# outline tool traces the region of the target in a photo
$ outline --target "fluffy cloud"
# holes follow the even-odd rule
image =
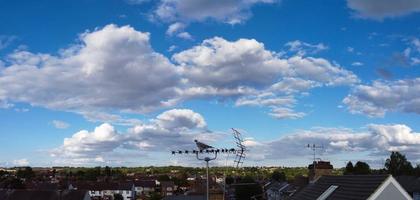
[[[68,138],[65,138],[63,144],[59,147],[51,151],[51,155],[56,159],[57,163],[70,161],[79,164],[85,164],[103,162],[108,162],[118,160],[125,162],[123,155],[140,154],[147,157],[150,153],[165,152],[169,153],[172,150],[194,148],[193,140],[197,139],[208,142],[214,141],[224,136],[207,130],[204,118],[199,114],[187,109],[174,109],[162,113],[148,123],[144,123],[136,125],[129,129],[124,133],[119,133],[112,125],[105,123],[97,127],[91,132],[84,130],[78,132]]]
[[[86,130],[83,130],[76,133],[69,138],[65,138],[62,146],[56,150],[52,151],[52,156],[75,157],[75,158],[92,157],[96,157],[101,156],[107,153],[111,152],[118,147],[119,147],[123,137],[121,134],[118,134],[114,127],[109,124],[105,123],[95,128],[94,132],[90,132]]]
[[[356,86],[353,90],[342,102],[347,105],[351,113],[362,113],[372,117],[383,117],[387,111],[400,111],[420,114],[420,78],[416,78],[414,79],[409,79],[394,81],[389,81],[385,82],[381,81],[376,81],[371,85],[362,85]]]
[[[167,35],[170,36],[176,35],[176,36],[180,38],[185,39],[191,40],[192,38],[192,37],[189,33],[184,31],[184,30],[186,27],[185,23],[177,22],[172,24],[168,27],[168,28],[166,32]]]
[[[189,82],[199,85],[207,85],[215,87],[219,87],[234,88],[240,86],[258,86],[270,84],[283,77],[287,77],[302,78],[323,83],[329,85],[351,84],[359,82],[357,77],[351,72],[331,63],[327,60],[320,58],[293,56],[289,58],[280,58],[277,53],[265,49],[264,44],[252,39],[241,39],[232,42],[218,37],[206,40],[202,44],[178,53],[173,56],[173,60],[182,66],[182,72]]]
[[[154,12],[153,17],[166,22],[183,21],[188,22],[209,20],[209,19],[231,24],[241,23],[246,20],[251,16],[250,8],[254,5],[260,3],[273,3],[277,0],[225,0],[221,1],[203,0],[161,0],[160,4]]]
[[[137,120],[124,118],[118,115],[121,112],[145,113],[173,106],[183,101],[199,98],[229,99],[235,101],[237,106],[250,105],[268,106],[276,116],[293,107],[296,99],[295,95],[306,94],[311,88],[324,86],[349,85],[360,81],[353,73],[323,58],[305,57],[301,55],[293,55],[289,57],[282,57],[280,53],[267,50],[262,43],[252,39],[239,39],[235,41],[228,41],[219,37],[204,40],[201,44],[174,54],[171,60],[153,50],[149,42],[149,34],[137,31],[129,26],[106,25],[105,27],[81,34],[78,43],[60,51],[57,55],[36,53],[25,51],[16,51],[8,56],[5,67],[0,67],[0,104],[2,108],[12,104],[6,102],[22,102],[51,109],[75,112],[83,115],[87,120],[123,124],[138,124]],[[176,34],[181,28],[175,27],[167,34]],[[282,103],[285,98],[294,100],[286,104]],[[283,108],[275,110],[279,105]],[[305,46],[305,42],[299,42]]]
[[[21,102],[28,102],[34,105],[55,109],[76,111],[117,109],[135,112],[147,112],[157,107],[161,108],[170,105],[168,101],[176,94],[174,86],[179,82],[175,68],[166,57],[153,51],[149,43],[149,34],[136,31],[130,26],[118,27],[114,25],[108,25],[103,28],[82,34],[80,38],[81,43],[64,50],[57,56],[46,54],[36,54],[25,51],[17,51],[8,57],[10,65],[0,71],[0,99]]]
[[[203,117],[199,114],[187,109],[172,109],[172,110],[164,112],[156,117],[156,124],[163,128],[171,130],[175,128],[183,128],[187,129],[198,128],[204,128],[206,127],[206,123]]]
[[[55,128],[61,129],[65,129],[69,127],[70,125],[67,123],[63,121],[57,120],[53,120],[52,123],[53,124]]]
[[[350,9],[354,10],[357,17],[363,18],[367,18],[377,20],[382,20],[385,18],[392,18],[407,15],[411,13],[418,12],[420,11],[420,2],[416,0],[401,0],[397,1],[391,0],[347,0],[347,4]]]
[[[215,95],[224,97],[228,96],[235,97],[237,106],[250,105],[261,105],[271,107],[273,116],[280,118],[298,118],[303,116],[303,113],[291,112],[286,115],[286,111],[293,111],[289,108],[276,108],[280,105],[288,107],[292,107],[295,101],[290,101],[290,99],[294,99],[293,94],[304,92],[315,87],[341,85],[349,85],[359,82],[357,76],[341,67],[322,58],[307,57],[303,57],[299,55],[294,55],[290,57],[281,57],[279,53],[273,52],[265,49],[264,44],[252,39],[240,39],[236,41],[228,41],[220,37],[216,37],[204,41],[199,45],[187,50],[175,54],[172,59],[180,66],[180,72],[184,77],[183,82],[194,86],[184,91],[184,95],[190,98],[198,97],[213,96]],[[288,101],[284,101],[286,97]]]

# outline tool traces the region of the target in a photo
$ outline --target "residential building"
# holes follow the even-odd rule
[[[322,176],[314,182],[309,184],[290,199],[294,200],[411,200],[411,197],[391,175],[345,175],[343,176]]]
[[[157,183],[155,180],[140,180],[138,181],[134,181],[134,185],[136,196],[145,195],[147,196],[156,191]]]

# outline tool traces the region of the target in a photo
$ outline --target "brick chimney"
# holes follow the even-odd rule
[[[312,182],[316,181],[319,178],[324,175],[332,175],[333,166],[331,165],[329,161],[314,161],[312,165],[311,163],[308,167],[309,171],[309,181]]]

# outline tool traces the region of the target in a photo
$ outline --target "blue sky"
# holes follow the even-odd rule
[[[365,160],[374,166],[381,166],[389,151],[399,150],[415,163],[419,162],[420,128],[419,122],[420,106],[420,3],[415,0],[348,0],[338,1],[242,0],[213,1],[203,0],[141,0],[25,1],[2,1],[0,9],[0,150],[0,165],[5,167],[20,165],[44,166],[61,165],[96,166],[198,164],[192,158],[171,156],[168,150],[193,148],[193,139],[198,139],[216,146],[233,146],[230,128],[236,128],[242,131],[250,150],[246,165],[304,166],[310,162],[311,152],[303,147],[308,143],[322,145],[326,148],[319,154],[322,159],[331,160],[335,166],[342,166],[347,161]],[[222,158],[218,164],[225,164]]]

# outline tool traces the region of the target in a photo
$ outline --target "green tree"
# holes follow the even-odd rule
[[[353,169],[353,174],[360,175],[362,175],[371,174],[371,170],[369,165],[368,164],[364,162],[358,161],[355,165]]]
[[[235,195],[236,199],[245,200],[251,200],[252,197],[255,197],[257,199],[262,199],[262,190],[261,186],[257,183],[256,184],[255,180],[251,177],[248,176],[243,178],[238,182],[241,184],[236,185],[235,188]]]
[[[353,163],[350,161],[349,161],[346,166],[344,171],[344,175],[348,175],[353,174],[354,168]]]
[[[112,171],[110,167],[108,166],[107,165],[104,169],[104,175],[108,177],[110,177],[112,175]]]
[[[279,182],[282,182],[286,180],[286,176],[285,173],[278,170],[275,170],[271,175],[271,179]]]
[[[170,181],[171,180],[169,176],[165,174],[166,175],[159,175],[157,179],[159,180],[157,181]]]
[[[232,184],[234,182],[234,178],[231,176],[227,176],[225,180],[225,183],[228,185]]]
[[[413,170],[413,174],[418,177],[420,177],[420,164],[418,164]]]
[[[401,154],[398,152],[391,152],[390,158],[387,159],[385,163],[385,168],[387,171],[387,173],[394,175],[392,176],[408,175],[412,175],[414,170],[410,162],[406,159],[405,155]]]
[[[35,175],[35,174],[31,167],[26,167],[22,169],[18,169],[16,175],[18,178],[29,179],[33,178]]]

